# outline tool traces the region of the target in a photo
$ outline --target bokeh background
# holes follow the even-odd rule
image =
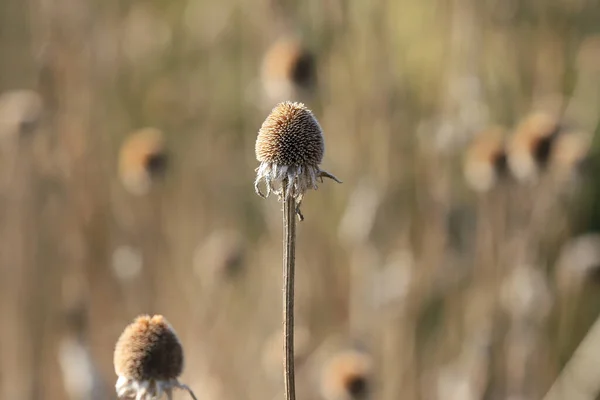
[[[305,221],[297,225],[296,356],[298,398],[318,400],[385,399],[542,399],[574,353],[600,311],[597,281],[600,264],[600,186],[594,141],[600,103],[600,3],[592,0],[222,0],[123,1],[119,0],[1,0],[0,5],[0,376],[1,399],[115,399],[112,351],[120,332],[138,314],[164,314],[178,332],[187,355],[183,379],[202,400],[282,399],[281,353],[281,206],[274,197],[263,201],[254,192],[255,167],[254,143],[259,126],[277,101],[302,100],[315,113],[324,130],[327,151],[322,167],[345,181],[341,186],[329,180],[307,194],[303,206]],[[594,399],[600,387],[599,356],[587,351],[589,364],[580,373],[592,375],[580,398],[569,395],[554,398]],[[515,178],[505,161],[511,150],[538,163]],[[560,128],[544,129],[554,117]],[[599,337],[589,339],[593,348],[600,348]]]

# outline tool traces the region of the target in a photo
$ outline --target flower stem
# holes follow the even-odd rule
[[[283,361],[284,367],[284,382],[285,396],[286,400],[295,400],[295,383],[294,360],[294,289],[295,267],[295,249],[296,227],[296,203],[290,192],[290,195],[285,194],[283,202],[284,249],[283,260],[283,323],[284,345],[283,343],[284,357]],[[283,193],[286,193],[285,183]]]

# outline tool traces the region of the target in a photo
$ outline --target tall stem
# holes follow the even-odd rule
[[[283,320],[284,342],[283,346],[284,354],[284,387],[286,396],[286,400],[295,400],[294,346],[294,289],[295,267],[296,206],[295,200],[292,196],[285,194],[287,190],[285,183],[283,189],[284,195],[283,220],[284,234],[283,275]]]

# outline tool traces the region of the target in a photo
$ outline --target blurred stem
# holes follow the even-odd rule
[[[283,215],[284,237],[283,272],[283,320],[284,342],[283,346],[284,354],[284,387],[286,400],[295,400],[294,348],[294,293],[295,259],[296,221],[296,204],[295,200],[292,196],[287,194],[287,182],[284,182],[283,188],[284,198]]]

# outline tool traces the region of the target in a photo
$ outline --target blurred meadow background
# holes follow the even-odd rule
[[[283,399],[281,319],[281,204],[274,199],[263,200],[254,194],[256,134],[263,120],[280,100],[299,100],[313,110],[323,129],[327,147],[323,167],[344,181],[341,186],[329,181],[307,194],[303,206],[305,221],[298,224],[296,298],[296,365],[298,398],[306,400],[485,399],[542,400],[594,323],[600,308],[600,183],[596,135],[600,103],[600,3],[592,0],[222,0],[123,1],[113,0],[1,0],[0,5],[0,390],[0,399],[114,400],[113,347],[123,328],[139,314],[164,314],[178,332],[187,355],[183,379],[202,400]],[[585,394],[555,395],[554,399],[594,399],[600,392],[600,334],[586,338],[588,361],[571,383]]]

